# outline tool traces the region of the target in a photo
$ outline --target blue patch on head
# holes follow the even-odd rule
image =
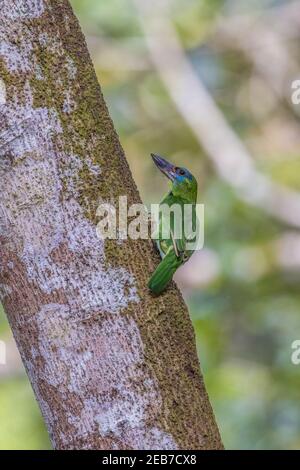
[[[185,179],[185,176],[177,175],[176,176],[176,181],[181,182]]]
[[[176,180],[180,183],[184,181],[185,179],[189,179],[191,182],[193,178],[192,174],[186,169],[184,168],[181,169],[184,170],[185,174],[183,175],[177,174],[176,176]]]

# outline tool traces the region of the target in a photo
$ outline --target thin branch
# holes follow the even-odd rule
[[[300,67],[296,60],[292,57],[288,50],[285,37],[268,24],[268,20],[260,20],[254,21],[251,19],[240,24],[220,21],[217,26],[212,42],[222,48],[227,47],[231,47],[242,51],[250,60],[254,65],[256,70],[264,79],[266,83],[275,93],[278,98],[285,99],[292,109],[294,110],[291,99],[291,84],[300,74]]]
[[[185,121],[193,131],[199,143],[205,150],[208,156],[212,161],[219,176],[233,188],[241,199],[262,209],[280,221],[295,227],[300,227],[300,194],[292,190],[275,183],[258,171],[249,152],[230,126],[210,94],[195,73],[183,50],[176,33],[166,14],[166,9],[161,7],[160,2],[155,2],[155,7],[151,6],[144,0],[135,0],[151,57],[158,73],[175,105]]]

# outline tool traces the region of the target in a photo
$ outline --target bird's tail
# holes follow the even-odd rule
[[[159,295],[166,287],[168,283],[169,283],[178,267],[183,263],[176,255],[175,251],[172,248],[165,256],[156,269],[152,275],[148,283],[148,287],[154,294]]]

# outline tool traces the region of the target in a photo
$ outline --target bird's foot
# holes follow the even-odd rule
[[[178,253],[178,257],[183,261],[181,262],[186,262],[189,258],[189,257],[185,251],[179,251]]]

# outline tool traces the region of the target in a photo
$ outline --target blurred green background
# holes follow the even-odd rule
[[[242,193],[217,168],[205,145],[206,136],[200,128],[197,138],[190,128],[184,115],[177,109],[167,83],[162,83],[159,67],[150,55],[145,38],[145,29],[139,21],[136,5],[131,0],[72,0],[72,4],[82,26],[108,106],[144,202],[148,204],[159,201],[166,189],[165,182],[148,157],[150,152],[157,152],[190,169],[200,182],[199,202],[205,203],[205,246],[176,276],[188,304],[196,332],[199,355],[208,391],[225,446],[229,449],[291,449],[300,447],[300,368],[291,363],[291,343],[300,337],[300,230],[286,223],[275,213],[273,218],[264,207],[245,202]],[[291,85],[293,80],[300,79],[300,1],[236,0],[171,0],[163,2],[151,2],[150,17],[161,26],[163,13],[175,32],[185,58],[192,66],[191,73],[206,89],[213,101],[213,106],[224,114],[228,137],[232,131],[246,147],[259,174],[295,191],[300,191],[300,107],[291,103]],[[4,314],[0,311],[0,339],[7,341],[7,365],[0,367],[0,449],[47,449],[49,442],[33,394],[20,362]],[[210,122],[210,110],[205,108],[198,111]],[[257,180],[247,182],[255,193]],[[164,42],[165,30],[160,37],[162,49]],[[189,89],[192,102],[195,90]],[[227,162],[219,159],[225,170]]]

